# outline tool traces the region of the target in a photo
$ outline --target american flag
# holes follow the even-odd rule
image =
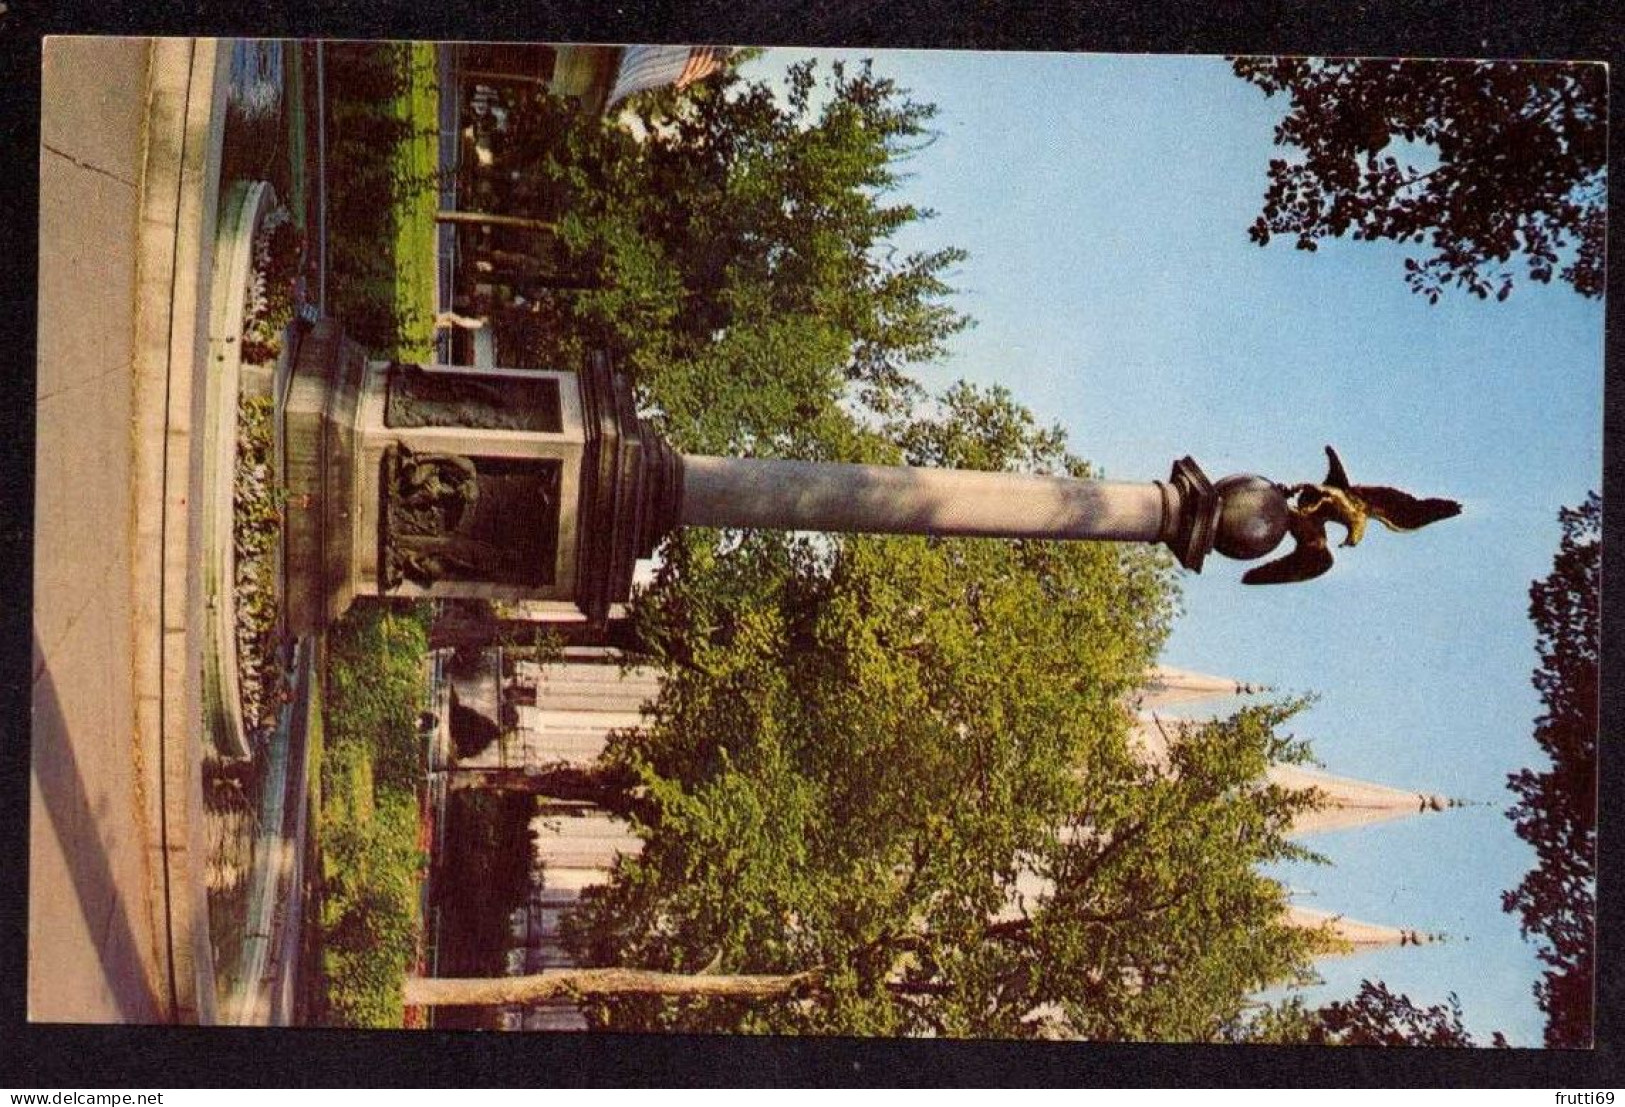
[[[669,85],[681,89],[719,70],[730,52],[724,47],[662,46],[632,46],[624,50],[616,80],[606,104],[609,108],[632,94]]]

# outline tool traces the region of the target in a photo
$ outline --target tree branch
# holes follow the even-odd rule
[[[403,995],[407,1006],[496,1006],[542,1002],[546,1000],[625,995],[694,996],[757,999],[785,998],[821,986],[823,974],[821,967],[793,974],[763,975],[714,975],[671,973],[622,968],[552,970],[527,976],[486,978],[408,978]]]

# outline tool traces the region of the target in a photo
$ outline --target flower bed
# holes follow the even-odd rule
[[[263,733],[275,727],[288,688],[278,634],[277,545],[280,534],[283,493],[276,483],[273,463],[273,402],[267,395],[244,398],[238,406],[238,427],[234,489],[233,540],[235,557],[234,606],[242,719],[250,734]]]
[[[266,182],[239,182],[225,192],[217,251],[205,433],[204,581],[209,617],[205,651],[205,720],[210,736],[203,771],[207,844],[206,879],[218,1005],[226,1022],[245,1018],[264,968],[251,957],[251,947],[265,929],[266,837],[281,834],[289,676],[279,617],[279,545],[283,499],[275,456],[273,381],[285,334],[296,313],[301,242],[288,214]]]
[[[284,332],[295,316],[297,305],[297,290],[304,245],[303,238],[286,207],[277,205],[263,218],[254,239],[252,273],[241,341],[241,358],[245,365],[274,365],[280,355]]]

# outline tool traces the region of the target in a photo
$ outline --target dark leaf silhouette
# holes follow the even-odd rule
[[[1266,1010],[1241,1028],[1235,1039],[1240,1041],[1322,1045],[1404,1047],[1472,1047],[1478,1045],[1466,1028],[1459,1000],[1453,992],[1444,1004],[1420,1007],[1408,995],[1391,992],[1384,982],[1366,979],[1353,999],[1336,1001],[1311,1011],[1297,999]],[[1508,1044],[1501,1032],[1494,1032],[1490,1045],[1503,1048]]]
[[[1314,251],[1318,239],[1332,237],[1430,244],[1432,252],[1407,259],[1404,279],[1433,304],[1452,283],[1480,298],[1505,299],[1512,287],[1516,256],[1522,256],[1529,279],[1546,284],[1556,275],[1592,299],[1603,293],[1606,195],[1606,71],[1602,65],[1583,63],[1241,57],[1233,60],[1234,72],[1270,96],[1281,92],[1291,98],[1288,112],[1274,132],[1277,146],[1296,148],[1298,157],[1270,161],[1262,216],[1249,228],[1249,239],[1263,245],[1276,235],[1291,236],[1299,249]]]
[[[1535,739],[1551,762],[1545,771],[1526,768],[1508,776],[1508,786],[1520,799],[1507,813],[1519,835],[1533,846],[1539,861],[1516,888],[1503,894],[1503,909],[1518,914],[1524,936],[1538,941],[1538,957],[1547,967],[1534,993],[1547,1018],[1545,1044],[1549,1047],[1585,1047],[1591,1045],[1595,950],[1596,763],[1599,710],[1599,581],[1601,569],[1601,500],[1594,492],[1581,507],[1559,513],[1564,532],[1551,574],[1530,586],[1530,615],[1536,627],[1540,665],[1533,677],[1546,711],[1536,722]]]

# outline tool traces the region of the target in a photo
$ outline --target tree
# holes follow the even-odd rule
[[[560,998],[576,999],[619,995],[712,996],[753,999],[780,999],[818,987],[816,972],[774,976],[721,976],[703,973],[675,974],[619,969],[565,969],[528,975],[461,978],[410,978],[405,982],[404,999],[407,1006],[482,1007],[537,1003]]]
[[[1312,1011],[1305,1008],[1300,997],[1257,1014],[1236,1040],[1282,1044],[1385,1046],[1473,1047],[1478,1044],[1465,1027],[1458,998],[1452,992],[1445,1003],[1420,1008],[1407,995],[1392,993],[1382,981],[1363,980],[1358,994],[1352,1000],[1339,1000]],[[1493,1034],[1492,1045],[1503,1048],[1507,1044],[1501,1032]]]
[[[945,340],[970,322],[947,305],[946,272],[964,256],[956,249],[901,253],[894,236],[931,213],[890,199],[902,161],[928,140],[934,107],[918,103],[867,67],[832,67],[825,77],[810,63],[792,69],[785,94],[733,74],[639,102],[640,137],[542,97],[511,117],[528,191],[504,214],[550,220],[556,233],[532,236],[527,249],[548,251],[550,265],[593,286],[558,295],[541,290],[520,311],[497,311],[497,325],[514,333],[537,364],[575,364],[590,347],[608,350],[635,376],[642,403],[672,441],[688,451],[861,458],[870,441],[857,431],[865,413],[894,414],[920,397],[907,367],[940,354]]]
[[[600,999],[588,1011],[601,1024],[620,1029],[1022,1036],[1056,1032],[1094,1038],[1213,1038],[1254,988],[1302,973],[1317,939],[1284,925],[1282,889],[1257,873],[1258,862],[1302,855],[1284,838],[1293,815],[1311,800],[1267,783],[1266,765],[1305,753],[1277,731],[1298,705],[1270,705],[1174,738],[1168,764],[1151,763],[1133,751],[1124,701],[1154,661],[1175,607],[1166,556],[1107,544],[745,534],[686,534],[673,543],[653,589],[638,601],[641,637],[667,675],[647,726],[612,738],[607,757],[635,774],[646,790],[635,823],[646,844],[565,921],[565,939],[582,966],[783,978],[816,971],[818,985],[781,1000],[631,994]],[[961,388],[892,437],[909,462],[1083,472],[1087,468],[1003,392]]]
[[[866,62],[852,71],[836,63],[822,81],[812,62],[791,68],[783,100],[763,83],[707,86],[677,115],[676,124],[655,130],[648,161],[664,204],[657,217],[680,269],[688,303],[676,321],[685,372],[663,390],[671,401],[700,385],[693,407],[669,409],[714,420],[710,384],[717,373],[748,371],[790,403],[776,418],[753,418],[746,440],[725,423],[728,440],[767,446],[807,422],[828,418],[834,401],[854,398],[884,413],[921,397],[905,366],[940,354],[943,341],[969,322],[942,302],[949,291],[942,274],[965,256],[957,249],[899,254],[892,236],[931,214],[911,204],[886,202],[899,179],[897,164],[927,143],[935,106],[914,102],[890,80],[876,76]],[[784,390],[780,376],[805,387]],[[761,410],[765,397],[756,395],[750,411]]]
[[[1242,57],[1233,59],[1234,72],[1270,96],[1285,92],[1292,103],[1275,131],[1275,145],[1295,148],[1294,156],[1271,160],[1263,211],[1250,229],[1251,240],[1263,245],[1276,235],[1294,236],[1298,248],[1313,251],[1322,237],[1429,244],[1433,253],[1406,258],[1406,281],[1433,303],[1451,283],[1484,297],[1506,298],[1514,284],[1514,254],[1522,257],[1528,278],[1545,284],[1556,275],[1587,297],[1601,297],[1604,286],[1607,118],[1606,68],[1599,64],[1566,63]]]
[[[1535,625],[1540,665],[1532,678],[1546,710],[1535,726],[1535,740],[1551,762],[1545,772],[1527,768],[1509,775],[1508,786],[1520,799],[1507,812],[1518,834],[1535,848],[1538,863],[1515,889],[1503,893],[1503,910],[1519,914],[1522,934],[1540,943],[1539,958],[1547,967],[1534,993],[1547,1018],[1545,1042],[1548,1047],[1587,1047],[1592,1041],[1595,921],[1596,763],[1599,716],[1599,582],[1601,570],[1601,499],[1593,492],[1581,507],[1559,512],[1563,533],[1551,574],[1530,586],[1530,616]]]

